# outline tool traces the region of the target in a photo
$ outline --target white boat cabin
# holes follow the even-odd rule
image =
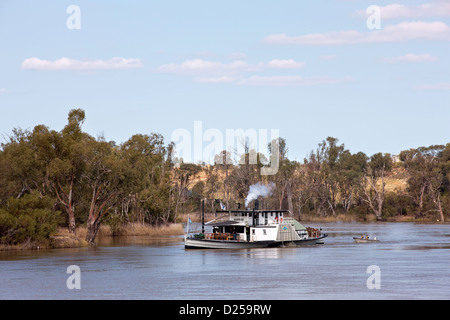
[[[212,226],[213,230],[212,234],[206,234],[207,239],[229,240],[242,241],[275,241],[279,235],[279,226],[284,223],[286,223],[285,215],[283,215],[289,211],[229,211],[226,217],[209,222],[207,225]],[[224,210],[222,213],[226,213]]]
[[[239,212],[230,212],[229,217],[230,220],[240,222],[246,225],[251,226],[259,226],[273,224],[283,222],[284,216],[285,211],[243,211]]]

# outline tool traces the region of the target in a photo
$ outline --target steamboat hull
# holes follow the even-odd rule
[[[293,246],[304,246],[315,245],[324,244],[324,239],[329,235],[325,234],[324,234],[319,237],[299,240],[287,241],[282,242],[278,240],[275,244],[276,247]]]
[[[186,238],[185,241],[185,248],[188,249],[244,249],[261,248],[265,248],[269,247],[272,241],[263,242],[263,241],[253,242],[239,241],[241,242],[234,241],[220,240],[198,239]]]
[[[299,240],[287,241],[256,241],[252,242],[240,241],[216,240],[206,239],[199,239],[189,238],[185,239],[185,248],[188,249],[247,249],[260,248],[283,247],[289,247],[304,246],[315,245],[324,243],[324,239],[328,235],[323,235],[317,238],[312,238]]]

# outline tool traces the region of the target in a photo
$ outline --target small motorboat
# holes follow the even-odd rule
[[[380,240],[376,238],[378,237],[370,238],[367,236],[362,236],[358,237],[353,237],[356,243],[373,243],[380,242]]]

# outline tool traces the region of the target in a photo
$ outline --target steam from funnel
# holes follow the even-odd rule
[[[275,188],[275,184],[272,182],[267,185],[266,185],[259,183],[252,185],[249,189],[249,193],[245,201],[245,206],[248,207],[249,203],[254,200],[258,199],[259,195],[265,198],[271,195],[273,192]]]

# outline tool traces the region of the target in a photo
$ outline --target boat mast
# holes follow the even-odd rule
[[[189,235],[189,230],[190,218],[188,213],[188,217],[186,225],[186,230],[185,241],[186,239]]]
[[[204,219],[205,213],[205,201],[206,200],[202,199],[202,234],[205,234],[205,223]]]

